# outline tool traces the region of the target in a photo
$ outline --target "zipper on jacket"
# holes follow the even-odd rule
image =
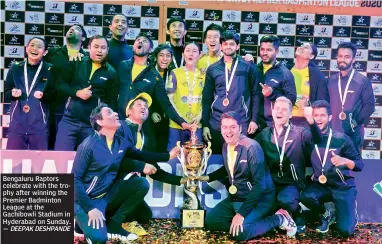
[[[100,98],[98,98],[98,106],[99,106],[101,102]]]
[[[46,114],[44,112],[41,101],[40,103],[40,106],[43,117],[43,120],[46,125]]]
[[[92,181],[89,187],[86,191],[87,195],[88,193],[88,196],[94,187],[98,179],[98,178],[99,177],[95,176]]]
[[[343,175],[341,171],[337,168],[336,167],[336,171],[342,182],[347,185],[347,183],[346,183]]]
[[[215,95],[215,98],[212,104],[211,105],[211,109],[213,113],[213,108],[214,104],[217,100],[218,99],[218,95]]]
[[[298,177],[296,172],[294,164],[290,164],[291,172],[292,172],[292,176],[295,181],[298,181]]]
[[[69,106],[71,100],[71,96],[70,98],[69,96],[65,106],[65,110],[67,110]]]
[[[252,186],[250,182],[247,182],[247,187],[248,185],[249,190],[252,190]]]
[[[16,107],[17,107],[18,103],[19,100],[16,100],[16,102],[11,114],[10,123],[12,121]]]
[[[242,102],[244,109],[246,113],[246,119],[248,116],[248,109],[245,103],[244,96],[242,96]]]

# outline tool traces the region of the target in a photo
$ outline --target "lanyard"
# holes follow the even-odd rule
[[[329,135],[325,150],[324,156],[323,160],[322,160],[317,144],[315,144],[315,146],[316,152],[321,162],[322,168],[322,175],[324,171],[324,168],[326,161],[329,149],[330,144],[332,137],[332,129],[329,129]]]
[[[141,137],[141,141],[142,139],[141,146],[141,147],[137,149],[142,150],[143,146],[144,146],[145,138],[144,134],[141,132],[140,131]]]
[[[43,61],[41,61],[37,71],[33,79],[30,88],[29,85],[27,71],[27,61],[25,61],[24,68],[24,80],[26,92],[27,98],[28,98],[36,82],[38,76],[40,72],[42,67]]]
[[[196,79],[198,74],[197,69],[194,73],[193,81],[192,86],[191,88],[190,85],[190,80],[188,71],[186,67],[184,66],[185,73],[186,75],[186,79],[188,86],[188,101],[189,107],[191,107],[192,101],[192,97],[193,91],[195,87]]]
[[[348,90],[350,84],[350,80],[351,81],[355,71],[353,68],[352,71],[346,84],[344,94],[343,96],[342,94],[341,81],[340,76],[341,76],[339,72],[338,79],[338,86],[340,98],[342,105],[342,109],[343,111],[345,101],[346,101]]]
[[[282,163],[285,153],[285,149],[286,141],[290,131],[291,127],[292,126],[288,125],[287,131],[286,131],[283,142],[282,147],[281,153],[280,153],[278,141],[278,136],[276,135],[277,133],[276,129],[274,127],[274,137],[278,153],[279,153],[280,166],[280,170],[282,173]]]
[[[233,79],[237,66],[238,62],[238,57],[235,62],[235,64],[232,70],[230,79],[228,79],[228,68],[226,64],[225,67],[225,74],[226,90],[226,94],[228,97],[228,93],[230,89]]]
[[[234,183],[234,171],[236,159],[236,154],[238,153],[234,150],[233,153],[235,155],[231,155],[230,151],[230,147],[227,143],[227,158],[228,168],[230,172],[232,181],[231,185],[235,184]],[[230,162],[232,166],[233,164],[232,171],[230,168]],[[233,162],[231,162],[231,156],[233,156]],[[234,146],[234,148],[235,149],[236,146]]]
[[[180,67],[181,66],[183,66],[184,58],[182,54],[182,57],[179,67],[176,61],[175,55],[172,56],[173,62],[176,68]]]

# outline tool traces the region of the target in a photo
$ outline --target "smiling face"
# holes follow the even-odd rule
[[[109,28],[112,33],[112,36],[115,38],[119,40],[122,38],[124,38],[126,33],[128,29],[127,24],[127,20],[125,16],[123,15],[115,15],[112,20],[112,22],[110,26],[109,24]]]
[[[304,43],[299,47],[297,48],[295,54],[296,58],[301,58],[307,60],[313,59],[314,57],[312,48],[310,44],[308,43]]]
[[[313,118],[315,122],[321,131],[324,132],[328,128],[329,122],[332,118],[332,115],[329,115],[326,108],[313,108]]]
[[[146,101],[142,99],[136,99],[138,100],[134,101],[131,107],[128,111],[128,118],[133,122],[138,124],[142,124],[147,120],[148,116],[148,105]]]
[[[264,64],[272,64],[276,59],[276,57],[279,52],[279,50],[275,48],[272,42],[262,42],[260,45],[260,55],[261,59]]]
[[[167,34],[171,35],[170,36],[170,39],[175,40],[179,40],[183,39],[186,33],[185,26],[182,22],[174,21],[176,22],[171,23],[169,27],[169,30],[167,30]]]
[[[185,60],[186,64],[195,65],[199,57],[200,52],[199,48],[196,44],[192,43],[185,46],[183,55],[184,55]]]
[[[275,102],[273,107],[272,110],[272,115],[274,122],[275,125],[279,126],[283,126],[289,123],[289,120],[292,116],[292,109],[290,105],[287,101],[279,100]]]
[[[45,48],[45,44],[42,40],[35,38],[31,40],[30,41],[26,48],[26,52],[28,57],[28,61],[31,63],[37,63],[41,61],[43,57],[47,52],[47,51]]]
[[[231,39],[232,40],[227,40],[222,42],[221,47],[221,49],[224,55],[227,56],[231,56],[231,57],[235,56],[236,53],[239,48],[239,46],[240,45],[236,44],[235,40]]]
[[[141,57],[148,55],[150,52],[152,47],[151,46],[150,41],[145,37],[141,36],[137,38],[134,43],[133,48],[134,55]]]
[[[223,118],[221,122],[221,133],[225,141],[228,145],[235,145],[238,143],[241,133],[241,127],[234,118]]]
[[[157,62],[158,68],[162,71],[166,69],[168,69],[167,68],[171,62],[172,57],[171,53],[168,49],[164,49],[159,52],[157,56]]]
[[[108,45],[106,39],[102,38],[98,38],[100,39],[93,39],[89,46],[89,56],[92,61],[96,63],[102,63],[105,58],[106,58],[108,51]]]
[[[220,49],[220,36],[221,36],[219,31],[215,30],[209,30],[206,35],[205,42],[208,48],[208,50],[214,53],[217,53]]]
[[[113,130],[117,130],[121,125],[119,121],[119,119],[118,114],[108,107],[103,107],[101,110],[102,119],[96,121],[98,124],[102,129]]]

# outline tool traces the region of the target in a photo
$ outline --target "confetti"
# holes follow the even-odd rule
[[[155,219],[150,222],[150,224],[142,225],[149,234],[129,243],[161,244],[165,243],[172,244],[232,244],[237,243],[231,238],[229,234],[225,232],[211,231],[200,229],[185,229],[181,228],[178,221],[174,219]],[[307,230],[304,236],[297,236],[296,239],[288,239],[282,230],[271,231],[265,235],[254,239],[248,242],[252,244],[259,243],[274,244],[278,243],[291,244],[308,244],[317,243],[322,244],[337,243],[382,244],[382,223],[359,223],[353,236],[350,238],[345,239],[340,237],[334,227],[325,234],[316,233],[309,223]],[[74,244],[85,244],[83,238],[74,238]],[[121,244],[125,243],[114,239],[111,243],[109,240],[108,244]]]

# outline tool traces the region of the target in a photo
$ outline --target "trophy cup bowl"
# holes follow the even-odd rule
[[[184,175],[190,178],[184,186],[184,190],[188,197],[186,199],[184,204],[181,209],[182,228],[204,228],[204,222],[205,210],[201,207],[200,202],[197,196],[197,192],[200,187],[199,186],[200,183],[197,179],[197,177],[202,175],[206,169],[208,160],[212,153],[210,141],[207,145],[201,142],[197,142],[197,136],[193,133],[190,141],[186,142],[182,147],[178,140],[177,146],[181,148],[181,152],[178,158],[182,165]]]

